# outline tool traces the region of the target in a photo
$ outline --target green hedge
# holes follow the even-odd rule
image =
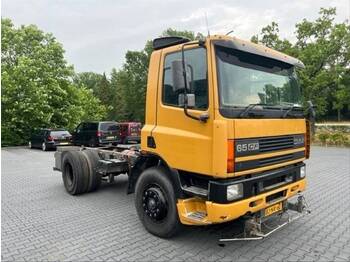
[[[331,131],[323,129],[319,130],[317,130],[313,142],[316,144],[327,146],[343,146],[350,147],[350,133],[349,133],[342,131]]]

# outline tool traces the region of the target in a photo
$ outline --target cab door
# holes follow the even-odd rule
[[[162,157],[170,167],[187,171],[205,174],[210,174],[212,169],[211,152],[212,154],[212,134],[213,112],[211,107],[212,103],[212,94],[210,86],[210,74],[208,74],[207,49],[203,47],[191,47],[185,50],[185,60],[190,70],[190,85],[188,93],[195,94],[195,106],[187,111],[188,113],[197,116],[202,114],[206,114],[210,117],[205,123],[191,118],[185,115],[181,96],[182,90],[174,91],[172,76],[172,61],[177,60],[181,60],[181,52],[177,46],[164,49],[161,56],[160,70],[161,68],[158,86],[158,96],[156,120],[156,125],[152,132],[152,136],[155,144],[153,151]]]

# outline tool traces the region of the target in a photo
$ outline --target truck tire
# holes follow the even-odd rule
[[[135,197],[135,205],[139,218],[147,231],[154,235],[164,238],[169,238],[175,235],[179,230],[181,226],[178,216],[174,187],[167,175],[167,171],[161,167],[152,167],[145,170],[140,176],[136,184]]]
[[[82,153],[86,159],[88,163],[89,173],[89,184],[87,190],[87,192],[92,192],[96,190],[100,187],[101,183],[101,175],[96,172],[97,165],[100,158],[97,152],[92,150],[83,150]]]
[[[74,195],[81,194],[87,191],[88,185],[88,166],[87,162],[81,152],[77,151],[69,151],[63,156],[62,163],[62,177],[66,190],[69,194]]]

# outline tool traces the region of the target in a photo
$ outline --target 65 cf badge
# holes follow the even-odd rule
[[[256,141],[236,141],[235,150],[236,155],[238,156],[249,155],[249,154],[259,152],[259,142],[255,140]]]

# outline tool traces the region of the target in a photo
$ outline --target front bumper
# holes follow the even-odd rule
[[[177,206],[179,218],[182,224],[191,225],[203,225],[217,223],[221,223],[236,219],[247,214],[252,214],[264,209],[274,204],[284,201],[305,190],[306,184],[306,179],[304,178],[289,184],[264,193],[230,203],[223,204],[210,201],[205,201],[197,197],[186,199],[182,199],[178,200]],[[271,198],[275,195],[280,196],[277,198]]]
[[[209,181],[208,192],[209,190],[208,200],[212,201],[212,202],[224,204],[244,199],[261,194],[291,183],[296,182],[303,178],[301,175],[301,168],[305,168],[305,164],[301,162],[301,163],[263,172],[259,174],[249,177],[239,177],[231,179],[219,180],[213,180]],[[231,186],[236,184],[240,184],[243,191],[241,196],[231,200],[227,200],[227,187]]]

